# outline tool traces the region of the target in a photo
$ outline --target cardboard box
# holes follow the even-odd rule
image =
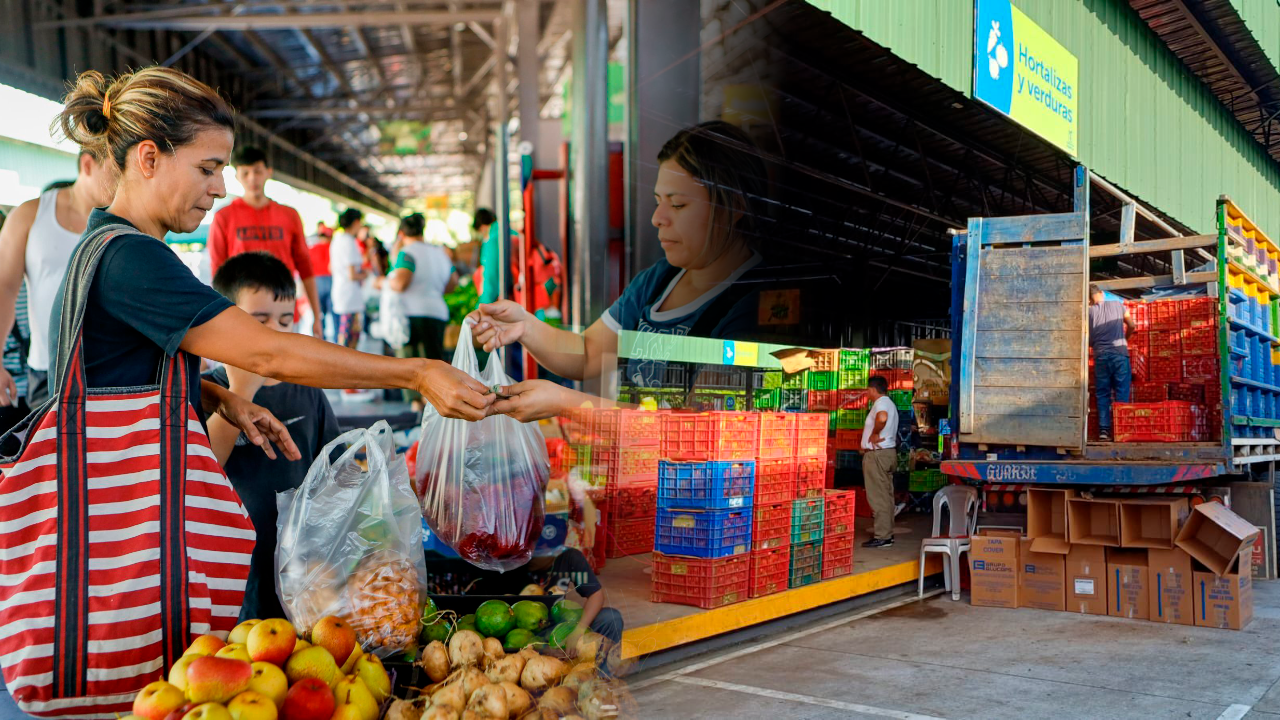
[[[1185,551],[1209,570],[1219,575],[1226,575],[1242,551],[1251,546],[1258,531],[1256,527],[1219,503],[1207,502],[1196,506],[1179,533],[1175,542],[1177,546]]]
[[[1068,516],[1069,540],[1072,545],[1094,545],[1108,547],[1120,547],[1120,505],[1118,500],[1105,498],[1088,499],[1084,498],[1071,498],[1068,502]]]
[[[1016,532],[991,531],[971,538],[970,553],[970,582],[971,604],[975,606],[1019,608],[1019,591],[1018,574],[1020,538]]]
[[[1241,550],[1232,564],[1232,572],[1223,574],[1197,570],[1193,574],[1194,625],[1199,626],[1240,630],[1247,626],[1253,616],[1252,559],[1252,547],[1247,547]]]
[[[1259,526],[1258,528],[1259,532],[1251,546],[1252,550],[1252,566],[1253,570],[1252,574],[1255,579],[1268,579],[1267,574],[1267,558],[1268,558],[1266,538],[1266,528]]]
[[[1149,584],[1148,553],[1142,550],[1107,549],[1108,615],[1133,619],[1149,619]]]
[[[1189,501],[1185,498],[1142,498],[1122,500],[1120,506],[1120,545],[1125,548],[1141,548],[1172,549],[1179,530],[1189,515]]]
[[[1061,611],[1065,610],[1065,555],[1049,553],[1036,553],[1031,550],[1032,540],[1024,537],[1020,542],[1019,569],[1019,606],[1050,610]]]
[[[1148,619],[1157,622],[1185,625],[1194,625],[1192,559],[1186,552],[1176,549],[1148,549],[1148,563],[1150,582],[1149,594],[1150,602]]]
[[[1108,614],[1107,603],[1107,586],[1105,548],[1097,546],[1081,545],[1071,547],[1065,559],[1065,575],[1066,611],[1096,615],[1104,615]]]
[[[1075,491],[1067,489],[1029,488],[1027,492],[1027,537],[1032,540],[1031,548],[1034,552],[1066,555],[1070,549],[1068,538],[1068,500],[1075,496]]]

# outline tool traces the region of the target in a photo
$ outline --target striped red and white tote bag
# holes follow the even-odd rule
[[[196,635],[228,632],[237,621],[256,535],[246,510],[215,459],[203,427],[188,400],[188,367],[183,354],[165,358],[157,386],[107,389],[86,388],[81,331],[89,287],[106,243],[130,229],[113,225],[83,241],[73,256],[66,280],[58,348],[51,378],[53,397],[0,440],[0,666],[9,692],[22,710],[35,716],[106,718],[129,712],[136,691],[163,675]]]

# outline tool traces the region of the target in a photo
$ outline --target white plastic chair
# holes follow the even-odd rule
[[[943,567],[945,588],[951,592],[953,600],[960,600],[960,554],[969,552],[971,545],[970,538],[976,529],[977,519],[978,495],[976,488],[963,485],[948,485],[934,493],[932,536],[921,541],[918,587],[918,597],[922,598],[924,594],[925,562],[927,553],[944,553],[949,556]],[[944,506],[948,511],[950,520],[947,535],[941,535],[941,517]]]

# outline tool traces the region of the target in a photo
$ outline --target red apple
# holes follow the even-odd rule
[[[328,684],[316,678],[308,678],[299,681],[288,691],[280,715],[283,720],[329,720],[335,709],[334,697]]]
[[[187,696],[195,703],[225,703],[247,688],[252,677],[252,668],[250,663],[242,660],[218,657],[197,657],[187,668]]]
[[[186,701],[182,690],[164,681],[155,681],[144,687],[137,695],[132,707],[133,714],[151,720],[163,720],[168,714],[181,707]]]
[[[206,634],[196,638],[186,650],[183,655],[207,656],[211,656],[227,644],[217,636]]]
[[[188,702],[167,714],[163,720],[181,720],[188,712],[197,707],[196,703]]]
[[[343,620],[333,616],[326,616],[318,621],[312,629],[311,634],[311,645],[322,647],[336,660],[343,662],[351,656],[357,641],[356,632]]]
[[[253,662],[267,662],[280,666],[284,665],[294,650],[297,641],[296,630],[287,620],[277,618],[263,621],[253,627],[248,636],[247,649]]]

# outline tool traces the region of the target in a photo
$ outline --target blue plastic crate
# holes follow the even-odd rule
[[[659,508],[656,513],[654,550],[659,553],[704,558],[718,558],[748,552],[751,545],[753,511],[749,508],[734,510],[711,510],[703,511],[669,510]]]
[[[675,462],[663,460],[659,462],[657,502],[659,508],[678,509],[711,510],[752,507],[756,465],[754,461]]]

